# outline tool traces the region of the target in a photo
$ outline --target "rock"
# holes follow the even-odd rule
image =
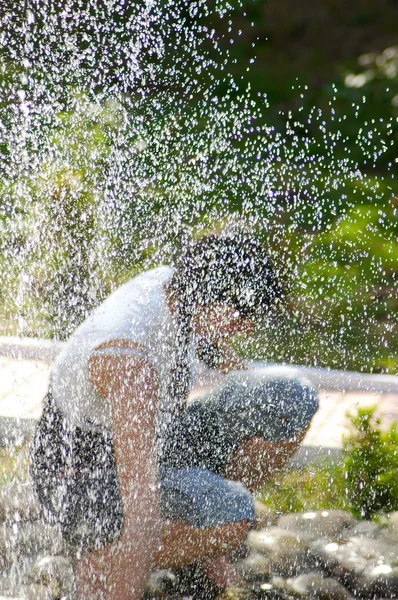
[[[26,600],[55,600],[56,597],[52,596],[50,591],[45,586],[41,585],[34,584],[32,585],[24,586],[18,590],[18,594],[21,599]],[[15,600],[12,598],[8,598],[8,600]],[[65,598],[61,600],[66,600]],[[71,598],[67,600],[72,600]]]
[[[40,519],[42,515],[41,507],[34,493],[32,485],[29,483],[24,484],[18,482],[1,486],[0,491],[0,522],[9,521],[13,521],[17,522],[24,521],[32,521]]]
[[[341,533],[341,538],[360,537],[370,538],[373,539],[379,536],[381,530],[379,525],[371,521],[363,520],[365,521],[356,521],[353,527],[347,528]]]
[[[335,510],[323,511],[316,511],[304,513],[296,513],[284,515],[280,517],[277,524],[278,526],[291,532],[296,532],[306,537],[306,539],[331,538],[335,539],[341,536],[345,529],[352,527],[357,523],[355,519],[351,514],[344,511]]]
[[[41,559],[34,564],[28,577],[32,583],[39,584],[47,587],[51,595],[55,598],[59,598],[73,595],[75,588],[75,579],[71,561],[61,556],[49,556]]]
[[[389,595],[390,598],[398,598],[398,566],[393,567],[388,564],[379,564],[381,565],[376,565],[368,571],[364,572],[362,578],[355,583],[355,591],[365,596],[375,597],[373,595]]]
[[[303,574],[295,578],[291,578],[287,580],[287,590],[303,598],[315,598],[318,600],[353,600],[353,597],[346,588],[333,578],[325,577],[321,574],[316,572],[310,572],[312,573]]]
[[[261,529],[271,525],[275,525],[278,519],[276,512],[271,509],[262,502],[258,500],[254,500],[255,514],[255,520],[254,529]]]
[[[47,554],[52,555],[62,554],[66,553],[66,547],[61,535],[59,528],[43,522],[38,521],[33,523],[28,522],[24,523],[4,524],[0,528],[0,567],[4,569],[9,567],[22,556],[30,556]]]
[[[146,585],[145,594],[145,598],[166,598],[168,594],[174,594],[177,578],[171,569],[164,569],[151,572]]]
[[[254,592],[250,589],[245,587],[239,588],[241,587],[232,587],[228,588],[218,595],[216,596],[216,600],[254,600]]]
[[[398,511],[392,513],[386,518],[382,524],[382,527],[380,533],[380,537],[387,540],[392,542],[398,544]]]
[[[301,535],[278,527],[269,527],[271,528],[259,531],[250,531],[246,543],[249,550],[252,552],[261,554],[267,557],[271,569],[276,573],[284,575],[295,575],[312,567],[314,562],[314,555],[307,542]]]
[[[389,595],[393,598],[398,596],[398,545],[385,540],[353,537],[347,541],[327,543],[323,542],[313,543],[313,548],[317,551],[318,555],[326,570],[333,575],[352,592],[367,597],[378,595]]]
[[[4,577],[1,578],[0,583],[0,593],[6,593],[10,595],[14,594],[17,595],[17,591],[20,587],[30,583],[29,576],[34,562],[31,557],[27,557],[20,555],[13,563],[8,571],[3,571]]]
[[[0,576],[0,599],[5,595],[9,596],[11,595],[15,595],[16,590],[21,584],[20,580],[16,581],[14,576],[7,572],[2,572]]]
[[[244,559],[234,562],[233,565],[238,574],[248,582],[261,581],[263,582],[268,580],[271,572],[269,563],[266,557],[261,554],[255,553],[251,553]]]

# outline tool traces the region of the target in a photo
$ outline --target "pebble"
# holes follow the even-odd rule
[[[316,550],[324,568],[333,575],[350,590],[368,597],[377,594],[392,594],[393,599],[398,597],[398,545],[384,539],[369,539],[361,537],[351,537],[350,539],[341,543],[337,541],[327,542],[318,542],[313,545]]]
[[[5,523],[0,527],[0,568],[7,569],[20,556],[31,556],[41,554],[55,555],[64,553],[66,550],[65,544],[58,528],[39,521],[25,522],[11,524]]]
[[[286,580],[279,578],[274,578],[272,582],[275,588],[291,593],[298,598],[313,598],[319,600],[353,600],[353,597],[346,588],[333,578],[328,577],[316,572],[309,573],[300,575],[294,578],[290,578]]]
[[[20,596],[24,600],[55,600],[60,597],[53,596],[50,591],[46,586],[34,584],[32,585],[22,587],[19,592]],[[8,600],[15,600],[12,598],[8,598]]]
[[[347,539],[351,537],[362,537],[374,539],[380,535],[380,527],[378,524],[371,521],[363,520],[365,521],[356,521],[352,527],[345,528],[342,532],[340,537]]]
[[[254,600],[254,592],[250,589],[245,587],[239,588],[241,587],[231,587],[216,596],[217,600]]]
[[[73,593],[74,585],[74,575],[71,561],[62,556],[48,556],[41,559],[34,564],[28,577],[33,583],[45,586],[49,589],[51,596],[57,597],[61,598]]]
[[[244,548],[234,554],[232,559],[236,570],[247,583],[245,587],[230,588],[218,594],[217,600],[353,600],[389,600],[398,598],[398,511],[381,519],[379,524],[368,521],[357,521],[349,514],[342,511],[318,511],[285,515],[277,518],[274,512],[258,507],[258,519],[255,528],[249,534]],[[58,529],[43,522],[31,488],[14,484],[0,489],[0,599],[17,600],[74,600],[74,572]],[[144,597],[148,600],[210,600],[216,597],[216,591],[197,578],[194,567],[179,570],[167,569],[151,572]]]
[[[271,568],[269,562],[266,557],[261,554],[255,553],[250,553],[248,556],[234,563],[234,567],[238,574],[248,582],[259,581],[265,581],[271,576]]]
[[[278,521],[278,526],[292,532],[297,532],[309,539],[328,538],[337,538],[343,535],[345,529],[356,526],[356,521],[354,517],[348,513],[340,510],[326,510],[322,511],[315,511],[303,513],[299,513],[287,514],[280,517]]]
[[[32,485],[28,483],[23,484],[17,482],[2,486],[0,489],[0,522],[10,521],[14,522],[27,521],[36,521],[40,519],[42,515],[42,510],[34,493]]]
[[[254,502],[255,510],[255,518],[254,529],[262,529],[268,526],[276,524],[278,519],[277,513],[256,499]]]
[[[314,554],[307,540],[304,535],[295,533],[279,527],[272,527],[259,531],[250,531],[246,542],[250,551],[261,554],[267,557],[271,569],[278,574],[289,576],[297,574],[303,568],[310,568],[314,562]]]
[[[176,576],[171,569],[159,569],[151,573],[148,580],[146,588],[146,597],[148,598],[159,599],[166,598],[170,592],[172,595],[176,582]]]
[[[398,511],[392,513],[386,518],[382,522],[382,526],[380,536],[385,539],[394,543],[398,544]]]

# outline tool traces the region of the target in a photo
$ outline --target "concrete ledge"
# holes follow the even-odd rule
[[[28,338],[6,337],[0,337],[0,355],[20,360],[39,360],[45,363],[50,364],[54,361],[62,349],[64,343],[56,341]]]
[[[292,460],[292,466],[297,467],[324,461],[326,457],[331,461],[339,459],[341,442],[341,437],[344,432],[347,412],[354,411],[360,406],[377,405],[383,416],[383,426],[388,427],[398,419],[398,377],[390,375],[368,374],[294,365],[281,365],[276,366],[292,375],[307,376],[320,391],[320,408],[315,416],[303,446]],[[42,398],[46,392],[51,365],[63,347],[65,343],[41,339],[0,337],[0,356],[4,356],[2,368],[3,395],[0,399],[0,444],[12,443],[31,437],[34,430],[35,420],[40,415]],[[272,365],[256,361],[250,361],[253,366]]]
[[[285,365],[291,372],[306,376],[312,381],[313,385],[321,389],[345,391],[357,391],[381,393],[385,394],[392,393],[398,393],[398,376],[379,374],[372,374],[347,371],[339,371],[326,368],[308,367],[296,365]],[[21,360],[28,359],[38,360],[50,364],[54,361],[64,346],[64,342],[31,338],[5,337],[0,337],[0,355]],[[255,365],[266,364],[270,366],[274,363],[262,363],[258,361],[249,361]]]
[[[303,469],[308,467],[309,465],[320,466],[327,461],[335,465],[339,463],[341,459],[342,453],[340,448],[317,446],[304,446],[299,448],[288,464],[288,469]],[[5,417],[0,417],[0,447],[21,443],[32,438],[37,423],[37,419],[20,419]]]
[[[36,419],[7,417],[0,417],[0,448],[12,444],[20,444],[24,441],[32,438],[37,421]]]
[[[280,367],[282,366],[293,375],[298,375],[305,376],[311,381],[313,385],[319,389],[331,391],[335,390],[343,392],[361,391],[362,392],[386,394],[393,394],[398,393],[398,376],[381,374],[372,374],[348,371],[333,370],[328,368],[309,367],[297,365],[282,365],[279,363],[263,363],[259,361],[250,361],[250,363],[258,367],[262,365]]]

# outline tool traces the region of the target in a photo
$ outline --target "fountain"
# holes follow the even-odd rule
[[[289,288],[292,306],[284,315],[270,314],[267,328],[252,339],[239,341],[241,350],[254,359],[366,371],[396,372],[396,236],[397,201],[394,196],[393,161],[389,166],[390,177],[377,175],[379,161],[394,153],[396,121],[360,123],[354,133],[358,155],[350,156],[351,141],[340,125],[347,115],[339,113],[341,89],[333,87],[327,107],[308,106],[309,88],[297,84],[297,108],[280,116],[280,127],[269,125],[272,108],[266,94],[253,95],[248,80],[237,80],[232,74],[233,58],[227,46],[240,43],[229,19],[236,7],[225,1],[148,0],[129,4],[121,0],[67,0],[57,3],[46,0],[29,0],[17,7],[8,3],[0,9],[0,157],[0,240],[1,326],[4,334],[65,340],[87,315],[121,284],[140,271],[175,259],[176,253],[193,238],[211,229],[249,229],[266,243],[278,269]],[[299,593],[300,581],[280,587],[278,594]],[[214,23],[228,23],[226,40],[218,36]],[[359,74],[346,78],[347,87],[360,87]],[[68,564],[51,565],[69,578]],[[366,102],[348,108],[357,118]],[[253,548],[273,543],[252,538]],[[290,560],[301,560],[307,551],[303,550]],[[323,560],[333,549],[319,550]],[[342,524],[341,532],[355,525],[349,522]],[[252,68],[253,58],[247,58],[247,71]],[[288,575],[300,577],[294,568]]]

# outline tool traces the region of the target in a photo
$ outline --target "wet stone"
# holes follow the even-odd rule
[[[145,593],[145,598],[149,599],[152,598],[166,598],[168,594],[174,594],[177,582],[177,578],[171,569],[162,569],[151,572],[147,582]]]
[[[72,596],[74,592],[74,588],[75,580],[72,565],[68,559],[61,556],[49,556],[41,559],[34,564],[29,574],[29,578],[32,583],[43,585],[48,588],[52,596],[56,598],[60,597]]]
[[[218,600],[254,600],[255,596],[254,591],[249,588],[245,587],[230,587],[215,597]]]
[[[269,561],[264,555],[257,553],[250,553],[247,557],[236,562],[233,565],[238,574],[248,582],[259,581],[266,581],[269,579],[271,572]]]
[[[42,514],[41,508],[34,493],[32,485],[28,483],[24,484],[18,482],[5,485],[0,488],[0,522],[9,521],[19,522],[22,521],[34,521],[40,519]]]
[[[18,592],[18,599],[20,598],[24,600],[54,600],[57,598],[52,595],[48,588],[42,585],[38,584],[32,584],[34,585],[23,586]],[[7,600],[14,600],[12,597]],[[62,600],[66,600],[67,598],[62,598]],[[67,600],[72,600],[72,598],[68,598]]]
[[[351,591],[368,598],[377,595],[392,594],[392,597],[398,597],[398,546],[386,540],[353,537],[341,543],[333,542],[329,543],[319,542],[312,544],[316,550],[325,570],[334,576]]]
[[[398,511],[392,513],[387,517],[383,520],[382,527],[380,533],[380,537],[387,540],[392,542],[398,544]]]
[[[309,573],[300,575],[297,577],[284,580],[281,578],[275,578],[272,582],[275,587],[288,593],[293,594],[295,598],[308,598],[320,600],[353,600],[353,597],[347,589],[336,580],[332,578],[323,576],[323,575],[314,571]]]
[[[278,519],[278,526],[289,531],[298,533],[306,537],[306,539],[331,538],[336,538],[341,537],[346,529],[355,526],[356,520],[351,514],[344,511],[336,510],[326,510],[322,511],[315,511],[303,513],[297,513],[284,515]]]
[[[8,570],[4,572],[4,576],[1,581],[0,588],[1,593],[16,594],[16,592],[20,587],[31,583],[30,579],[29,579],[34,559],[20,555],[16,559]]]
[[[6,572],[2,572],[0,576],[0,600],[4,596],[2,595],[7,595],[7,597],[16,595],[16,589],[20,586],[20,582],[16,582],[13,576]]]
[[[145,600],[215,600],[307,600],[396,600],[398,596],[398,545],[395,537],[398,524],[398,512],[388,516],[378,524],[368,521],[357,521],[342,511],[317,511],[307,518],[307,513],[286,515],[279,519],[279,525],[250,531],[245,545],[235,552],[231,560],[237,572],[246,581],[246,586],[228,588],[221,593],[209,583],[199,566],[192,566],[182,569],[164,569],[151,572],[144,596]],[[32,511],[32,520],[4,521],[0,528],[0,597],[42,600],[75,600],[73,569],[58,529],[38,520]]]
[[[364,520],[356,522],[353,527],[343,530],[341,537],[347,539],[351,537],[368,538],[374,539],[378,537],[381,531],[379,525],[371,521]]]
[[[278,519],[277,513],[271,509],[263,503],[257,500],[254,501],[255,509],[255,521],[254,525],[255,529],[261,529],[276,524]]]
[[[9,568],[13,562],[21,556],[32,556],[40,554],[56,555],[65,553],[66,549],[60,532],[58,528],[39,521],[22,523],[4,524],[0,529],[0,568]]]
[[[251,531],[248,536],[246,544],[250,552],[254,552],[266,556],[272,571],[279,574],[288,576],[297,574],[314,566],[315,555],[310,547],[308,542],[301,534],[297,534],[278,527],[272,527],[259,531]]]

